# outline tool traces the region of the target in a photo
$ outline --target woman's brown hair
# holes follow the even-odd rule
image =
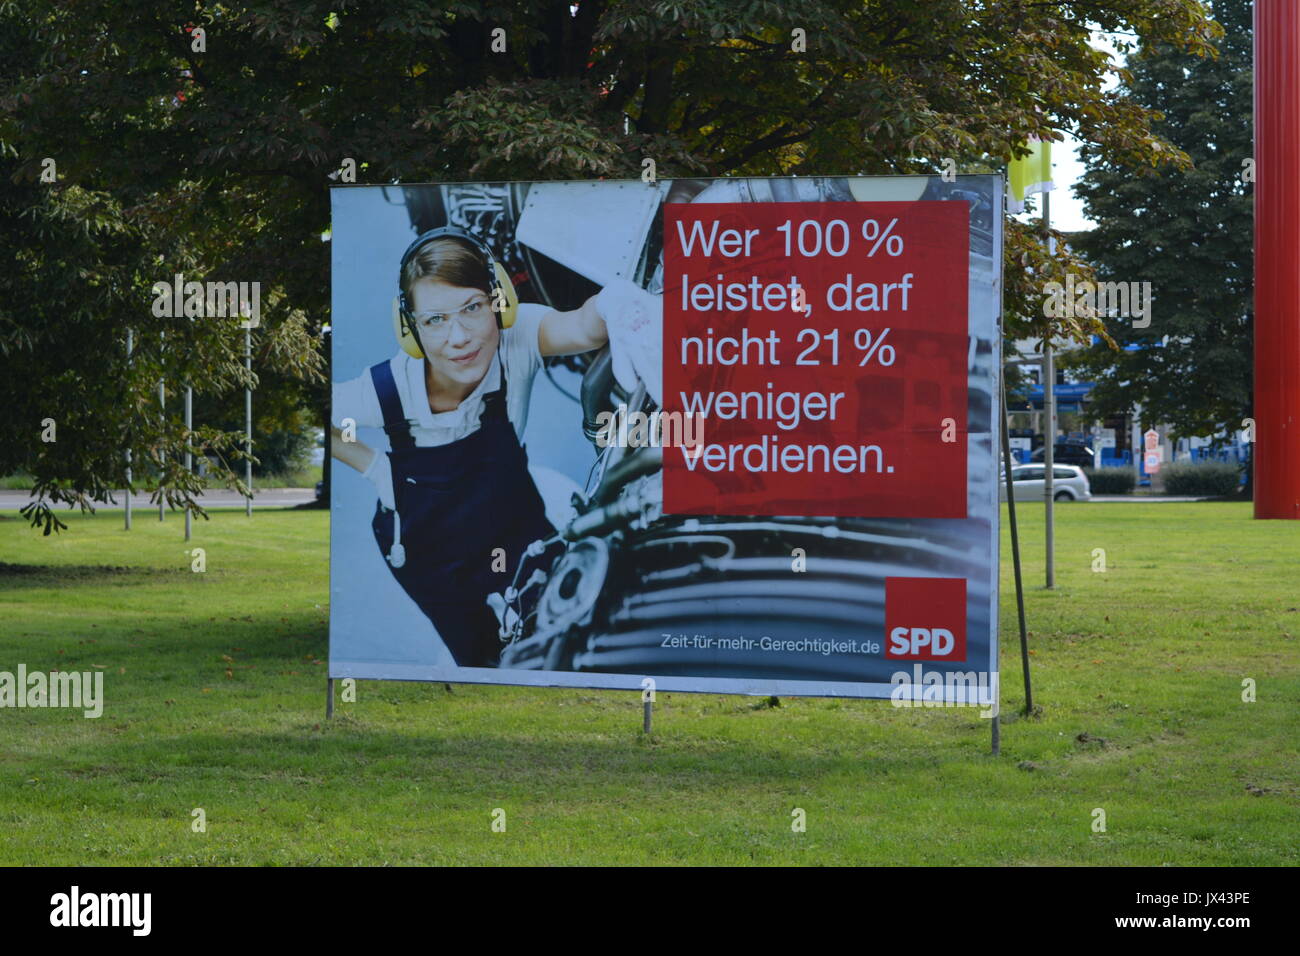
[[[452,237],[440,237],[425,244],[407,262],[401,274],[401,289],[409,297],[414,283],[421,278],[430,278],[454,287],[479,289],[487,294],[491,293],[488,280],[488,269],[481,252],[471,245]]]

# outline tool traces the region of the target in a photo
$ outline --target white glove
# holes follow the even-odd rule
[[[381,503],[390,510],[395,510],[395,501],[390,460],[388,454],[375,449],[371,462],[361,476],[371,482],[377,492]]]
[[[486,596],[486,602],[497,618],[499,625],[499,635],[504,641],[513,637],[515,629],[520,621],[520,617],[512,607],[508,606],[502,594],[498,593],[492,593]]]
[[[662,406],[662,297],[647,292],[628,280],[618,279],[605,286],[596,298],[596,309],[606,324],[609,333],[613,373],[620,385],[628,392],[634,391],[638,379],[643,382],[655,403]]]

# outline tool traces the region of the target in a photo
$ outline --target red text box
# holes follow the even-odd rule
[[[664,504],[667,514],[966,518],[967,466],[969,207],[964,202],[887,202],[674,204],[664,207],[664,411],[703,414],[703,446],[664,448]]]

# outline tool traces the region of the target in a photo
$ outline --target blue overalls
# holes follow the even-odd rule
[[[507,415],[507,377],[502,366],[500,388],[485,396],[479,429],[463,438],[440,446],[416,447],[400,401],[390,360],[369,368],[391,445],[390,456],[396,514],[378,503],[372,524],[377,544],[398,583],[430,619],[459,666],[496,667],[502,646],[496,616],[484,601],[487,595],[509,587],[525,548],[533,542],[556,533],[545,515],[544,503],[529,474],[527,456]],[[501,565],[494,549],[504,548],[506,571],[492,570]],[[401,549],[393,560],[395,516]]]

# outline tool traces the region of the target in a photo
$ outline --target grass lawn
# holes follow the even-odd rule
[[[1042,508],[1020,506],[1037,719],[1010,713],[1023,702],[1008,537],[1004,528],[1002,757],[989,756],[989,724],[970,709],[901,710],[879,701],[783,699],[775,709],[753,698],[660,694],[652,738],[641,737],[639,697],[628,693],[360,682],[357,703],[339,703],[333,722],[323,721],[327,641],[327,515],[318,512],[220,511],[195,524],[194,545],[206,548],[207,572],[192,574],[179,516],[161,524],[142,513],[126,534],[120,512],[68,517],[69,532],[43,539],[9,511],[0,526],[0,670],[103,669],[107,702],[98,721],[71,710],[0,709],[0,864],[280,864],[701,863],[1258,865],[1300,863],[1300,529],[1293,522],[1252,522],[1249,504],[1089,504],[1057,510],[1057,590],[1043,590]],[[806,810],[807,832],[791,832],[791,810]],[[1242,702],[1242,679],[1257,681],[1257,703]],[[192,832],[192,809],[206,811],[207,833]],[[495,807],[506,810],[506,833],[490,829]],[[1106,573],[1092,572],[1095,548],[1105,549]],[[1106,833],[1093,832],[1093,809],[1106,813]]]

